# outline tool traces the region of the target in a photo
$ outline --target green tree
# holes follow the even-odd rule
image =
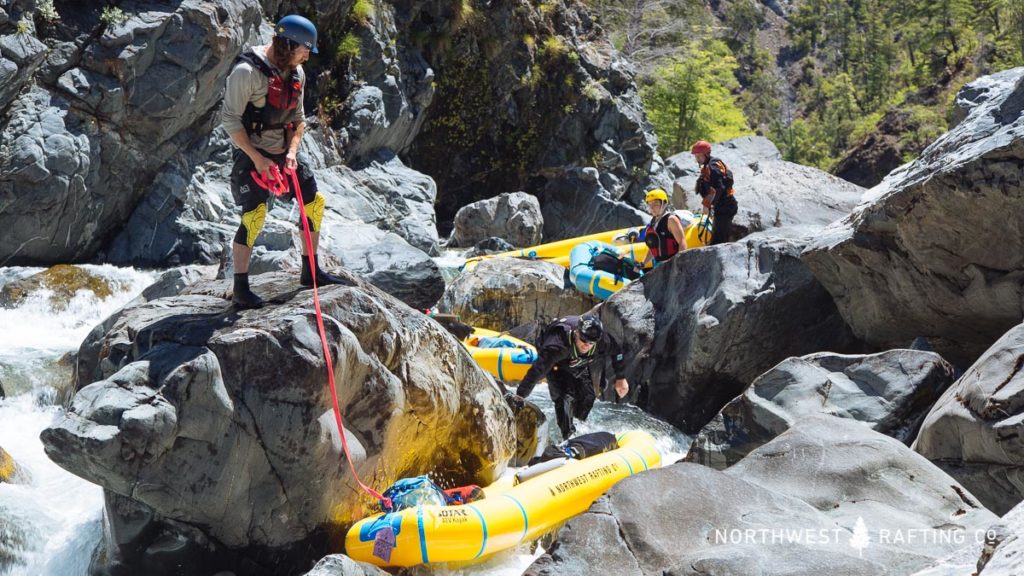
[[[771,132],[769,138],[777,144],[784,159],[788,161],[801,164],[821,167],[826,161],[826,154],[810,123],[798,118],[786,125],[778,123]]]
[[[766,17],[761,6],[752,0],[737,0],[726,13],[724,22],[731,45],[735,51],[743,47],[754,47],[757,32],[766,21]]]
[[[751,126],[760,130],[767,129],[779,116],[783,95],[780,78],[776,75],[771,55],[766,49],[755,49],[748,59],[749,72],[745,74],[746,84],[746,89],[742,91],[738,97],[738,101],[749,121]]]
[[[715,40],[699,44],[695,41],[688,46],[685,58],[670,62],[658,68],[653,81],[642,88],[641,96],[651,122],[659,139],[659,147],[665,156],[685,149],[694,141],[702,138],[717,142],[749,133],[746,119],[732,92],[738,85],[734,75],[736,62],[723,42]]]

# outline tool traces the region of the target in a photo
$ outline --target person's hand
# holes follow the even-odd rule
[[[622,378],[615,381],[614,386],[617,394],[619,398],[623,398],[629,391],[629,385],[626,379]]]
[[[297,152],[287,152],[285,166],[286,171],[292,171],[296,170],[298,165],[297,160]]]
[[[270,169],[275,163],[261,154],[257,154],[255,158],[252,159],[256,172],[266,178],[271,177]]]
[[[525,400],[521,397],[516,394],[508,391],[505,395],[506,402],[510,408],[514,413],[518,413],[525,405]]]

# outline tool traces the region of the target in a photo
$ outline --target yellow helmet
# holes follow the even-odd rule
[[[655,188],[647,192],[645,198],[645,203],[650,202],[654,200],[660,200],[667,203],[668,201],[668,195],[664,190],[659,188]]]

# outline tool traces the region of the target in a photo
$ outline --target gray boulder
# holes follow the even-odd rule
[[[1020,413],[1024,404],[1024,376],[1021,371],[1024,355],[1024,325],[1018,325],[1003,336],[942,396],[929,413],[913,446],[916,451],[933,461],[966,486],[990,509],[997,513],[1006,513],[1024,498],[1024,446],[1019,435],[1024,431],[1020,419]]]
[[[326,244],[322,253],[335,259],[345,268],[412,307],[418,309],[432,308],[445,292],[446,284],[439,266],[424,252],[410,245],[396,233],[383,231],[374,226],[358,223],[347,223],[331,228],[332,241]]]
[[[666,180],[653,131],[645,118],[631,64],[621,57],[591,15],[577,4],[554,5],[549,9],[521,0],[489,5],[485,18],[475,18],[469,26],[465,13],[458,9],[429,13],[429,38],[448,37],[451,30],[460,30],[447,42],[430,42],[426,52],[435,72],[437,89],[422,130],[408,153],[412,163],[437,179],[440,191],[438,210],[440,220],[451,220],[460,206],[502,192],[520,190],[538,196],[544,209],[545,239],[554,240],[575,235],[574,231],[555,231],[546,204],[549,199],[564,205],[573,200],[556,197],[578,187],[573,173],[586,166],[601,179],[602,201],[577,212],[569,212],[568,226],[579,226],[608,217],[606,207],[615,206],[621,198],[635,207],[653,180]],[[419,4],[396,15],[400,23],[424,26],[424,9]]]
[[[465,271],[451,283],[437,304],[438,312],[456,314],[464,322],[471,325],[500,331],[531,322],[549,320],[562,316],[584,313],[598,303],[596,299],[580,292],[565,281],[567,269],[551,262],[504,258],[493,258],[481,261],[470,271]]]
[[[230,191],[229,174],[233,160],[231,146],[219,128],[208,137],[193,145],[175,162],[169,163],[156,178],[149,193],[136,208],[124,229],[115,238],[103,256],[112,263],[167,266],[193,262],[215,263],[228,253],[241,217]],[[337,160],[311,136],[305,138],[299,157],[313,168],[326,203],[323,245],[329,248],[333,242],[345,243],[344,233],[330,235],[331,226],[344,226],[353,221],[374,225],[384,231],[393,231],[421,251],[432,254],[437,252],[438,238],[433,207],[436,189],[431,178],[404,166],[397,157],[381,150],[365,168],[356,170],[337,164]],[[278,251],[297,246],[302,241],[298,227],[297,205],[290,199],[282,201],[274,199],[271,204],[270,215],[255,245]]]
[[[350,160],[358,162],[372,158],[381,150],[390,150],[404,155],[419,135],[431,108],[438,79],[432,66],[427,60],[419,41],[409,42],[410,31],[424,29],[429,21],[440,23],[451,16],[449,9],[415,3],[404,10],[388,2],[374,5],[374,16],[362,25],[352,27],[350,31],[358,40],[359,52],[347,63],[356,80],[344,103],[349,112],[342,117],[338,143]],[[350,6],[331,2],[317,2],[321,18],[328,16],[339,22],[349,18]],[[341,87],[331,83],[325,89]],[[324,94],[329,98],[335,98],[335,94]]]
[[[134,208],[125,225],[98,256],[105,261],[120,265],[164,267],[191,264],[214,264],[230,253],[241,213],[232,198],[229,181],[232,159],[231,146],[224,131],[218,129],[189,146],[171,161],[165,164],[149,186],[146,194]],[[258,245],[265,245],[269,236],[265,231],[258,240]]]
[[[820,170],[784,161],[775,145],[769,139],[759,136],[746,136],[713,145],[712,155],[723,160],[734,174],[736,196],[739,208],[733,222],[733,238],[739,238],[751,233],[774,228],[798,225],[825,225],[848,215],[859,202],[865,189]],[[695,194],[694,187],[700,168],[688,151],[666,159],[667,164],[675,178],[672,195],[673,205],[677,208],[699,211],[701,207],[700,197]]]
[[[987,532],[987,539],[985,549],[977,564],[978,576],[1013,576],[1024,572],[1024,505],[1017,505],[1008,512],[995,524]]]
[[[960,123],[927,147],[915,161],[894,171],[865,195],[866,202],[850,216],[826,229],[802,257],[831,294],[855,333],[875,346],[890,348],[919,336],[927,337],[936,351],[958,365],[969,365],[1006,331],[1021,321],[1024,296],[1024,238],[1016,232],[1014,216],[1024,211],[1024,197],[1016,192],[1023,184],[1020,165],[1024,158],[1024,68],[1017,68],[975,80],[961,91],[957,100],[970,102],[970,111]]]
[[[214,110],[221,97],[223,82],[236,55],[255,33],[261,17],[258,4],[216,3],[187,0],[168,7],[121,5],[128,17],[124,23],[100,27],[98,10],[71,21],[69,32],[81,39],[72,45],[62,45],[47,62],[46,75],[54,75],[53,84],[34,83],[14,100],[0,134],[0,197],[6,198],[0,221],[5,233],[0,240],[0,260],[8,264],[66,262],[89,258],[100,248],[110,232],[124,224],[159,169],[188,144],[209,133],[217,121]]]
[[[815,416],[801,422],[724,472],[690,463],[681,463],[643,473],[620,483],[586,513],[569,521],[557,534],[557,545],[529,569],[526,574],[628,574],[632,575],[767,574],[834,574],[899,575],[929,567],[958,548],[953,538],[907,539],[911,531],[956,534],[972,538],[996,519],[954,481],[894,439],[881,435],[854,421],[827,416]]]
[[[520,192],[502,194],[498,196],[469,204],[459,209],[455,217],[453,233],[449,245],[458,247],[471,246],[488,238],[497,237],[506,240],[514,246],[521,247],[533,246],[541,243],[544,223],[539,202],[534,196]]]
[[[866,356],[819,353],[785,360],[757,378],[743,394],[727,404],[695,438],[686,460],[722,469],[736,463],[754,449],[768,442],[802,419],[815,414],[827,414],[857,420],[908,445],[912,443],[922,422],[932,405],[953,382],[953,368],[935,353],[910,350],[894,350]]]
[[[600,172],[594,168],[577,168],[567,170],[555,177],[550,178],[543,189],[537,193],[541,203],[544,225],[543,236],[547,242],[644,224],[649,219],[649,215],[614,196],[600,179]]]
[[[437,188],[432,178],[405,166],[393,152],[380,151],[368,165],[351,174],[357,185],[358,192],[368,203],[380,209],[380,216],[373,218],[360,218],[364,222],[376,225],[383,230],[392,230],[413,246],[433,256],[438,255],[438,236],[434,206],[437,194]]]
[[[215,266],[190,265],[163,271],[155,282],[143,290],[138,299],[134,300],[132,304],[151,301],[180,294],[185,288],[205,280],[213,280],[216,276],[217,271]]]
[[[0,35],[0,109],[6,109],[18,94],[32,78],[35,72],[45,59],[47,46],[30,33],[16,33]]]
[[[819,351],[854,352],[859,349],[827,292],[798,258],[806,240],[773,238],[758,234],[743,241],[683,252],[605,301],[600,310],[605,326],[626,348],[626,357],[632,359],[629,380],[638,389],[640,406],[691,434],[696,434],[724,405],[743,392],[753,380],[786,358]]]
[[[150,509],[163,525],[111,536],[113,542],[132,541],[131,550],[119,549],[125,556],[142,549],[156,554],[162,544],[154,535],[167,528],[177,541],[194,543],[199,549],[232,552],[271,567],[277,558],[320,558],[327,550],[319,536],[364,516],[366,503],[344,461],[327,388],[310,291],[297,289],[287,274],[256,275],[252,286],[271,303],[262,310],[237,312],[222,297],[230,288],[230,280],[191,285],[183,295],[126,308],[101,341],[97,358],[83,359],[99,378],[79,390],[67,415],[41,434],[48,455],[62,467]],[[355,466],[363,479],[382,489],[401,477],[431,472],[457,483],[488,484],[500,474],[515,448],[512,416],[494,382],[477,367],[463,347],[437,324],[351,274],[343,273],[351,286],[329,286],[320,292],[346,428]]]

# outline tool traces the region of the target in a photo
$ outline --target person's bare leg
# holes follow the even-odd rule
[[[248,273],[252,249],[245,245],[237,243],[232,243],[232,253],[235,273]]]

